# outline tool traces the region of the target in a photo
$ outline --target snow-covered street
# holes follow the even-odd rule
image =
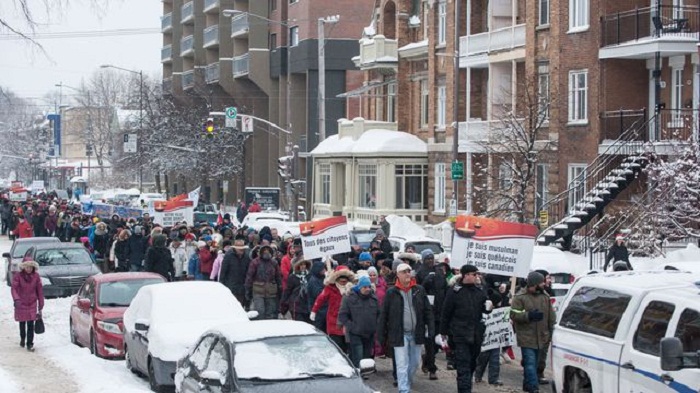
[[[0,391],[4,393],[25,392],[36,392],[75,393],[122,392],[126,393],[149,392],[147,381],[127,371],[123,360],[117,361],[100,359],[90,354],[88,348],[80,348],[70,343],[68,320],[70,303],[70,298],[46,299],[43,315],[46,326],[46,333],[35,336],[35,353],[30,353],[19,346],[19,337],[17,324],[13,318],[13,304],[9,287],[3,283],[0,290],[0,367]],[[4,236],[0,241],[0,252],[8,252],[12,243]],[[0,268],[0,276],[4,277],[4,262]]]

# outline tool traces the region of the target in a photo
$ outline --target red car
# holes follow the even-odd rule
[[[76,296],[72,298],[70,314],[70,332],[71,342],[76,345],[89,347],[92,354],[106,358],[124,358],[123,315],[140,288],[147,285],[167,282],[165,278],[155,273],[130,272],[128,273],[114,273],[91,276],[86,280]]]

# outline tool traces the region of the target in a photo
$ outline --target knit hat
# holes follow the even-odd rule
[[[361,276],[358,281],[358,282],[353,288],[354,292],[359,292],[361,288],[366,287],[371,287],[371,282],[368,276]]]
[[[424,260],[431,257],[434,258],[434,254],[432,250],[428,249],[424,249],[421,253],[421,259]]]
[[[362,252],[359,256],[358,260],[360,261],[358,262],[371,261],[372,261],[372,257],[370,253],[368,252]]]
[[[405,263],[400,259],[394,259],[392,263],[392,269],[393,271],[397,271],[398,266]]]
[[[198,248],[202,248],[206,247],[206,242],[201,240],[197,242],[197,246]]]
[[[223,219],[225,220],[229,220],[230,222],[231,217],[229,213],[227,213],[223,215]]]
[[[527,286],[529,287],[533,287],[538,285],[544,282],[544,277],[542,274],[535,271],[536,272],[530,272],[527,278]]]
[[[477,267],[473,265],[469,264],[464,264],[460,269],[460,273],[463,277],[464,276],[471,273],[476,273],[479,271]]]
[[[543,269],[536,269],[538,270],[534,270],[539,273],[544,277],[546,278],[549,274],[549,272]]]
[[[370,274],[375,273],[373,274],[378,275],[377,269],[373,266],[371,266],[367,269],[367,273]]]
[[[385,236],[385,235],[384,231],[380,228],[376,230],[375,236]]]
[[[185,236],[185,240],[195,240],[195,238],[194,234],[190,233],[187,233]]]

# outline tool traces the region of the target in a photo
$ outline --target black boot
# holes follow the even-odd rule
[[[19,345],[20,345],[20,347],[24,348],[25,346],[25,339],[22,338]]]
[[[34,352],[34,348],[33,344],[29,344],[29,342],[26,347],[29,352]]]

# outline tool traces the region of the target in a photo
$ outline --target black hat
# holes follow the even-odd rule
[[[471,273],[475,273],[479,271],[477,267],[473,265],[469,264],[464,264],[460,269],[460,274],[464,275],[463,276],[468,274]]]
[[[549,272],[543,269],[538,269],[534,271],[539,273],[543,275],[542,276],[546,278],[549,274]]]
[[[529,274],[527,278],[527,286],[529,287],[533,287],[538,285],[544,282],[544,276],[540,273],[535,271],[530,273]]]
[[[301,240],[301,238],[297,237],[293,239],[293,245],[296,246],[300,246],[302,245]]]

